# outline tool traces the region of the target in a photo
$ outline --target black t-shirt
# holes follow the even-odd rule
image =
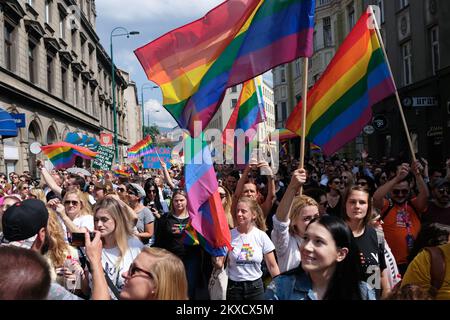
[[[380,271],[380,275],[383,270],[386,269],[386,264],[384,254],[384,244],[379,244],[379,243],[375,229],[367,225],[364,232],[361,236],[355,238],[356,243],[359,250],[360,263],[360,267],[362,279],[361,280],[369,283],[369,285],[374,285],[374,280],[373,276],[376,269],[374,269],[379,267]]]

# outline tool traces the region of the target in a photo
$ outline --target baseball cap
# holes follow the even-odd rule
[[[450,180],[449,180],[446,178],[440,178],[436,179],[432,185],[432,188],[439,188],[446,184],[450,185]]]
[[[47,209],[42,201],[35,199],[29,199],[16,203],[6,210],[2,218],[2,223],[4,240],[11,242],[29,240],[35,237],[41,228],[47,227],[48,217],[48,213]]]
[[[131,191],[137,196],[140,198],[144,198],[146,195],[146,194],[143,188],[138,184],[134,183],[130,183],[129,186],[129,191]]]

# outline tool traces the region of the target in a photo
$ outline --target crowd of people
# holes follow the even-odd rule
[[[281,159],[277,172],[266,162],[250,164],[240,169],[233,165],[215,164],[220,196],[231,236],[231,248],[225,256],[214,257],[201,245],[186,244],[185,235],[190,219],[182,164],[174,164],[169,168],[161,161],[162,169],[143,169],[130,176],[118,176],[110,171],[91,170],[89,174],[71,173],[66,170],[47,170],[39,160],[36,164],[40,180],[33,179],[28,172],[0,174],[0,217],[2,221],[0,256],[0,299],[102,300],[106,299],[167,300],[206,300],[212,298],[210,278],[214,271],[223,270],[226,274],[224,295],[219,299],[234,300],[260,300],[264,299],[299,300],[347,299],[356,300],[393,299],[450,299],[450,159],[439,168],[429,168],[426,160],[422,159],[408,163],[385,158],[375,161],[363,152],[360,160],[313,156],[302,169],[294,158]]]

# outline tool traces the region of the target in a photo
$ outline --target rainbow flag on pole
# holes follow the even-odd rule
[[[151,148],[151,145],[153,142],[152,138],[149,134],[146,138],[140,141],[133,146],[129,148],[128,149],[128,157],[131,158],[139,158],[147,154]]]
[[[227,149],[227,153],[231,154],[234,150],[234,164],[245,164],[249,162],[249,157],[251,153],[252,146],[252,142],[257,133],[257,125],[265,120],[265,111],[262,96],[261,81],[261,77],[258,77],[245,82],[243,85],[241,93],[237,104],[226,126],[222,136],[223,143]],[[245,143],[245,148],[238,148],[242,145],[238,142],[241,140]]]
[[[395,86],[390,73],[375,29],[369,29],[369,13],[365,12],[358,21],[339,49],[320,79],[308,93],[306,127],[306,139],[321,147],[325,155],[330,155],[339,150],[343,145],[352,140],[361,132],[363,128],[372,118],[372,106],[395,92]],[[301,135],[301,116],[302,102],[301,100],[288,119],[286,128]]]
[[[194,139],[189,137],[185,141],[185,184],[188,201],[188,210],[190,217],[190,222],[193,228],[209,245],[203,247],[208,250],[210,254],[218,256],[224,255],[226,248],[230,249],[231,236],[226,217],[218,190],[218,184],[209,149],[207,143],[203,140],[204,134],[202,133],[198,138]],[[193,241],[199,238],[192,232],[187,232]],[[198,242],[202,244],[203,240]]]
[[[295,133],[285,128],[279,128],[269,134],[270,138],[270,140],[274,140],[277,135],[278,135],[278,141],[281,141],[293,139],[298,137],[299,136]]]
[[[92,160],[97,154],[97,152],[94,152],[87,148],[79,146],[65,142],[58,142],[53,144],[41,147],[42,152],[45,154],[52,163],[56,169],[67,168],[72,167],[75,162],[77,156],[81,157],[85,159]]]
[[[241,83],[265,72],[276,66],[293,60],[299,57],[311,56],[313,51],[313,37],[315,0],[228,0],[213,9],[202,18],[172,31],[134,51],[149,79],[159,85],[163,94],[163,104],[182,128],[187,129],[194,135],[194,122],[199,120],[201,131],[206,127],[219,107],[227,88]]]

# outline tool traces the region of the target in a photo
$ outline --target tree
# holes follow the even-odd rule
[[[144,129],[144,136],[150,135],[152,137],[153,141],[156,141],[156,137],[160,135],[160,132],[158,126],[154,125],[150,126],[151,127],[145,126]]]

